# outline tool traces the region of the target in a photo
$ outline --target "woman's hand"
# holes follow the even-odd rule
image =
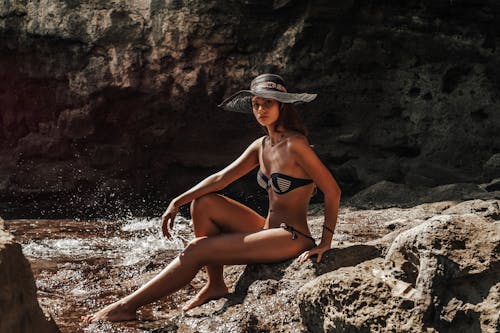
[[[178,212],[178,208],[175,205],[174,201],[171,201],[165,212],[163,213],[162,218],[162,229],[163,235],[169,239],[173,238],[168,230],[173,228],[175,218]]]
[[[308,258],[314,255],[317,255],[317,259],[316,262],[318,263],[321,261],[323,254],[327,251],[331,249],[330,245],[325,245],[319,244],[319,245],[315,247],[310,250],[303,252],[298,258],[301,263],[305,262]]]

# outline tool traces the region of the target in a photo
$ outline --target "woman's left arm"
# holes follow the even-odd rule
[[[305,137],[294,137],[289,143],[289,148],[290,152],[297,162],[308,174],[323,193],[324,195],[324,222],[321,240],[320,244],[314,248],[305,252],[299,256],[299,261],[303,262],[313,255],[317,255],[317,263],[321,260],[323,253],[331,248],[331,243],[337,220],[340,202],[341,191],[336,181],[330,172],[311,148]]]

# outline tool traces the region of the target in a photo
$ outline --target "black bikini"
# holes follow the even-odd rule
[[[305,179],[292,177],[281,173],[273,173],[270,175],[270,179],[259,169],[257,176],[258,185],[267,190],[270,186],[276,194],[284,194],[289,192],[296,188],[307,185],[314,182],[310,179]]]
[[[263,189],[267,190],[271,187],[275,193],[282,195],[291,191],[297,188],[313,183],[313,179],[306,179],[289,176],[285,174],[275,172],[271,174],[269,178],[259,169],[257,176],[257,182]],[[309,239],[316,245],[315,239],[308,235],[299,231],[285,223],[281,223],[280,227],[290,232],[292,236],[292,240],[296,239],[298,234],[299,234]],[[264,147],[264,141],[266,137],[264,137],[262,141],[262,150]],[[313,194],[316,193],[316,188]]]
[[[263,189],[268,190],[270,186],[276,194],[284,194],[290,192],[296,188],[304,186],[313,183],[313,179],[306,179],[289,176],[285,174],[275,172],[271,174],[269,178],[259,169],[257,176],[257,182]],[[264,141],[266,137],[264,137],[262,141],[262,150],[264,147]]]
[[[299,234],[309,239],[313,242],[314,245],[316,245],[316,242],[314,238],[304,233],[297,230],[291,226],[290,226],[285,223],[281,223],[280,226],[282,228],[290,232],[291,234],[291,239],[294,240],[297,238],[297,234]]]

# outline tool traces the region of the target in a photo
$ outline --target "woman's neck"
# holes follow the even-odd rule
[[[270,138],[271,146],[273,146],[280,142],[285,138],[286,138],[286,133],[285,129],[281,126],[278,126],[278,127],[277,131],[274,127],[274,125],[269,125],[271,126],[267,126],[268,135]]]

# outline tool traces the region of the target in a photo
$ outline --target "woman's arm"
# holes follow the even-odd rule
[[[319,245],[314,249],[303,254],[299,260],[304,261],[310,256],[315,254],[319,255],[317,261],[320,261],[323,253],[330,248],[331,243],[336,225],[340,203],[341,191],[336,181],[330,172],[311,148],[305,137],[295,137],[290,140],[288,148],[290,152],[297,162],[309,175],[324,194],[324,223],[321,241]]]
[[[239,157],[224,169],[206,178],[187,191],[181,194],[172,200],[162,217],[162,226],[163,234],[168,238],[170,238],[170,234],[168,231],[168,225],[172,229],[174,220],[179,208],[183,205],[186,204],[203,195],[221,190],[236,180],[240,178],[255,168],[255,166],[259,164],[259,155],[258,155],[261,138],[259,138],[252,143]]]

